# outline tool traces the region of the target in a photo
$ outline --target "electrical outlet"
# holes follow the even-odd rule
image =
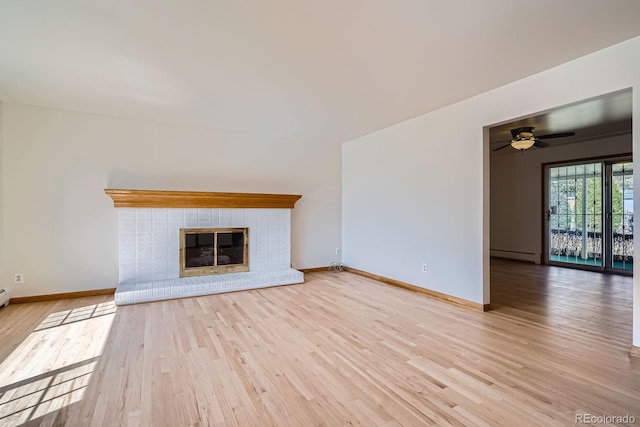
[[[341,254],[341,250],[340,248],[336,248],[336,255],[340,255]]]
[[[14,278],[14,283],[19,284],[25,283],[24,282],[24,275],[21,273],[15,273]]]
[[[296,263],[291,263],[291,268],[296,269]]]
[[[427,263],[422,263],[422,271],[423,273],[427,273],[428,269]]]

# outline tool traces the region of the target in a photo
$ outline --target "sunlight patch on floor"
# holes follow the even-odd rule
[[[0,366],[0,425],[18,425],[33,420],[82,400],[85,390],[98,363],[115,317],[116,307],[112,301],[49,314]]]

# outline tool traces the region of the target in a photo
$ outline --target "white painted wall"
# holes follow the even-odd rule
[[[2,220],[5,232],[3,244],[5,269],[2,273],[0,286],[9,288],[13,297],[116,287],[118,283],[118,213],[103,188],[120,188],[303,194],[292,213],[292,260],[300,269],[328,265],[341,241],[340,186],[340,148],[309,141],[274,138],[251,134],[119,118],[5,103],[3,111],[2,171],[4,182],[2,198],[5,208]],[[14,272],[25,273],[25,285],[13,285]]]
[[[633,88],[634,152],[640,152],[640,133],[637,127],[640,122],[640,38],[636,38],[527,78],[343,144],[343,260],[347,265],[479,303],[489,303],[489,267],[490,213],[489,150],[486,127],[625,88]],[[634,345],[640,344],[640,266],[636,265],[634,281]],[[635,175],[636,198],[640,199],[640,174]],[[429,263],[429,273],[420,273],[420,264],[423,260]],[[640,204],[636,204],[636,216],[640,211]],[[636,253],[640,247],[636,238]]]
[[[542,164],[557,161],[568,161],[578,159],[612,155],[632,152],[632,135],[625,135],[573,144],[553,146],[543,149],[534,149],[521,153],[512,150],[506,153],[492,156],[490,161],[491,197],[491,246],[492,254],[505,257],[540,262],[542,247],[542,226],[541,222],[542,202]]]
[[[3,170],[3,164],[2,160],[3,156],[3,134],[4,136],[3,127],[3,102],[0,100],[0,277],[5,277],[4,260],[4,220],[3,222],[4,214],[3,204],[4,198],[4,183],[3,179],[4,175]],[[0,282],[0,288],[8,288],[4,282]]]

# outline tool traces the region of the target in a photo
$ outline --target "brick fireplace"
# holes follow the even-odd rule
[[[300,196],[233,193],[177,192],[144,190],[104,190],[114,201],[114,206],[118,209],[119,225],[119,284],[116,291],[116,304],[126,304],[296,283],[302,283],[305,279],[301,272],[291,269],[291,209]],[[232,258],[224,254],[209,266],[203,265],[198,277],[180,277],[193,275],[184,273],[184,253],[180,253],[185,243],[185,230],[246,230],[246,240],[245,256],[248,271],[242,272],[217,268],[219,263],[229,263]],[[201,244],[202,260],[193,262],[208,263],[208,237],[203,237]],[[211,247],[220,240],[222,246],[233,243],[228,234],[211,237]],[[205,267],[211,267],[209,276]]]

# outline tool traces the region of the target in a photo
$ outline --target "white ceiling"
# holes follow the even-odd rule
[[[339,143],[500,86],[640,34],[640,1],[634,0],[489,0],[481,1],[421,0],[334,0],[312,1],[288,0],[166,0],[65,0],[0,0],[0,100],[112,115],[234,130],[283,137]]]

